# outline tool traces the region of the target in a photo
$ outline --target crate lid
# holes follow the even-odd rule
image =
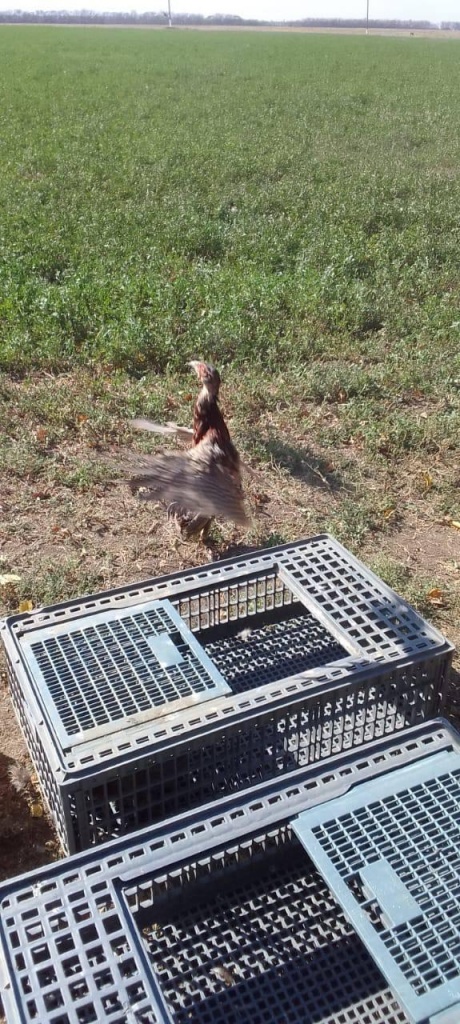
[[[414,1024],[436,1020],[437,1024],[456,1024],[460,1018],[460,754],[456,752],[442,752],[358,786],[345,795],[305,811],[293,823],[295,832],[320,871],[337,900],[387,979],[399,1001]]]
[[[72,746],[143,721],[148,721],[185,707],[203,702],[230,692],[230,687],[169,601],[157,600],[128,608],[114,609],[37,630],[27,635],[22,646],[23,657],[30,671],[35,693],[43,713],[63,747]]]

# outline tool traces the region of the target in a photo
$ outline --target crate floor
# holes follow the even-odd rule
[[[383,977],[336,905],[327,888],[298,842],[293,838],[273,854],[253,857],[253,862],[234,870],[223,867],[206,874],[198,881],[181,884],[180,895],[160,898],[149,913],[144,908],[136,918],[161,991],[176,1024],[355,1024],[406,1024],[407,1019],[385,984]]]
[[[295,674],[330,664],[350,654],[320,622],[307,612],[299,613],[288,619],[285,608],[283,621],[273,621],[269,616],[264,621],[247,619],[247,628],[242,628],[242,622],[238,623],[238,631],[229,629],[227,635],[215,640],[206,640],[205,636],[200,636],[200,642],[235,694],[266,685]]]

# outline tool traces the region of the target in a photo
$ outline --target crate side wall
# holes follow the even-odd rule
[[[427,721],[441,713],[447,664],[433,657],[429,663],[389,670],[377,681],[350,684],[314,695],[306,693],[302,701],[272,708],[245,722],[234,722],[195,742],[181,740],[161,754],[153,752],[140,758],[136,764],[120,764],[118,769],[99,773],[94,785],[82,784],[67,792],[73,824],[72,849],[83,849],[82,836],[91,844],[101,843],[230,794],[361,747],[372,741]]]
[[[55,758],[51,756],[40,736],[40,724],[32,721],[22,685],[22,674],[13,665],[7,644],[4,644],[9,685],[13,707],[36,771],[42,795],[53,821],[65,854],[72,853],[77,849],[74,839],[75,825],[67,798],[63,792],[58,776],[63,777],[56,763]],[[47,739],[47,730],[42,730],[43,739]]]

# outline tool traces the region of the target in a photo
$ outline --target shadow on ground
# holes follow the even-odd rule
[[[46,814],[40,814],[42,806],[40,796],[31,781],[30,772],[22,767],[22,773],[15,760],[0,753],[0,881],[36,868],[55,859],[60,854],[56,838]],[[19,792],[15,789],[10,776],[12,771],[19,777],[22,787]],[[32,809],[38,812],[39,816],[33,816]]]
[[[259,455],[272,461],[289,472],[291,476],[312,486],[335,492],[344,487],[343,481],[335,469],[331,469],[331,460],[316,457],[306,446],[291,444],[276,436],[264,436],[253,430],[252,435],[252,443]]]

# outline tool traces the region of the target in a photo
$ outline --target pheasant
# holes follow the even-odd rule
[[[215,516],[243,525],[247,523],[241,479],[241,465],[239,455],[233,443],[218,403],[221,376],[214,367],[204,362],[194,360],[190,363],[202,386],[195,404],[191,431],[171,423],[161,426],[144,419],[132,420],[134,428],[191,439],[192,444],[188,451],[147,456],[129,482],[132,492],[139,491],[139,497],[145,500],[162,500],[168,504],[168,516],[174,520],[182,536],[206,540],[212,521]]]

